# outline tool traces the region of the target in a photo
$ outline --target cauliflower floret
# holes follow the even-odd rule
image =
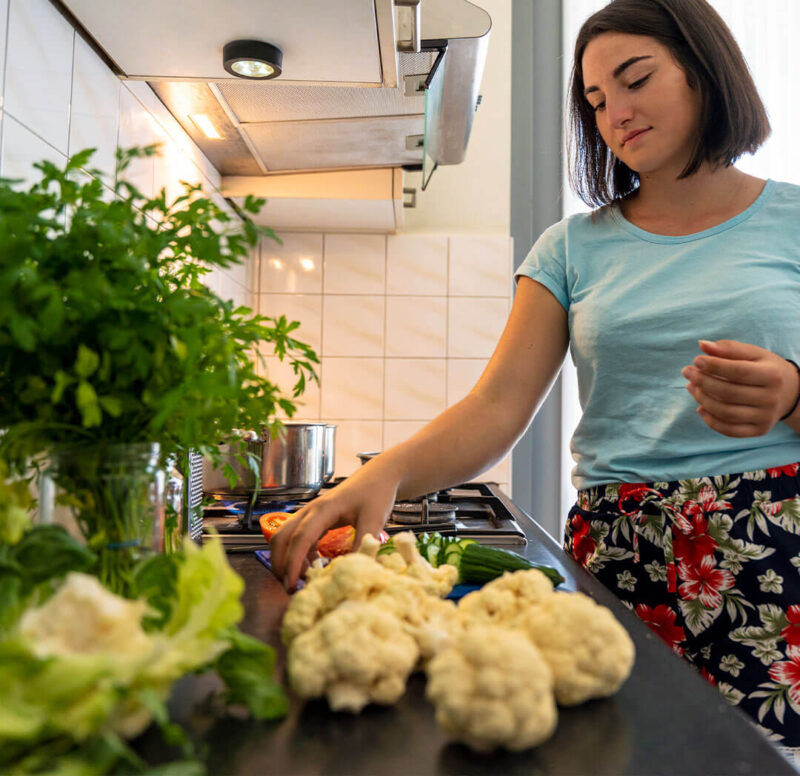
[[[314,698],[326,695],[331,709],[357,713],[370,702],[388,705],[395,703],[404,693],[407,679],[415,665],[419,654],[415,641],[405,632],[399,619],[372,602],[346,601],[328,613],[311,629],[297,636],[289,647],[287,665],[291,686],[301,698]]]
[[[444,598],[450,593],[458,578],[458,571],[454,566],[444,565],[435,568],[421,556],[417,548],[416,538],[412,532],[406,531],[394,536],[394,546],[406,564],[406,568],[403,573],[422,582],[429,593]]]
[[[457,609],[454,602],[444,600],[426,592],[424,585],[417,579],[403,575],[396,575],[392,583],[370,600],[400,619],[406,632],[414,638],[419,648],[421,664],[426,662],[442,649],[450,644],[458,629]]]
[[[553,586],[548,577],[538,570],[530,569],[513,572],[507,572],[502,576],[486,584],[482,589],[466,595],[459,603],[458,609],[460,618],[466,623],[504,625],[515,628],[516,620],[533,606],[553,594]]]
[[[517,623],[538,648],[553,672],[556,698],[559,704],[567,706],[576,705],[592,698],[609,696],[616,692],[630,674],[634,660],[634,645],[626,630],[616,619],[610,610],[582,593],[554,592],[528,611]]]
[[[359,553],[350,553],[333,559],[327,566],[314,574],[303,589],[293,595],[283,619],[281,634],[284,644],[288,646],[297,636],[310,628],[324,615],[346,600],[367,600],[384,588],[394,579],[395,575],[367,555]]]
[[[403,574],[407,568],[407,564],[401,555],[396,552],[382,554],[377,556],[377,561],[386,568],[398,574]]]
[[[20,634],[30,641],[34,652],[38,657],[105,654],[147,660],[153,649],[153,641],[141,627],[141,620],[148,607],[145,600],[131,601],[111,593],[93,576],[71,571],[57,592],[43,605],[25,613],[20,622]]]
[[[427,668],[428,681],[426,695],[435,704],[437,721],[453,740],[462,742],[478,751],[489,751],[499,746],[515,751],[538,745],[550,737],[556,729],[557,715],[551,671],[538,651],[523,634],[509,629],[491,625],[468,627],[456,643],[433,658]]]

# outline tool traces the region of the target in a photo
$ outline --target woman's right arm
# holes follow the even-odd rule
[[[320,536],[333,527],[348,524],[356,526],[356,547],[366,533],[377,534],[383,527],[394,502],[432,492],[473,478],[502,458],[522,435],[554,382],[567,350],[569,338],[566,310],[544,286],[526,277],[521,277],[508,321],[489,363],[476,384],[466,397],[445,411],[406,441],[380,454],[335,487],[307,504],[271,540],[272,566],[289,590],[294,588],[307,556]]]

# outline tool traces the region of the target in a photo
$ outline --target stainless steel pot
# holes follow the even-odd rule
[[[267,431],[246,443],[246,450],[255,458],[260,475],[260,484],[251,468],[238,462],[230,444],[223,446],[223,465],[229,464],[239,478],[231,492],[245,494],[252,493],[258,484],[259,494],[284,498],[302,498],[316,495],[322,486],[325,456],[325,423],[284,422],[277,436],[272,439]],[[215,469],[209,461],[204,461],[203,491],[231,491],[230,484],[221,467]]]
[[[363,465],[379,454],[379,452],[366,452],[364,453],[357,453],[357,457],[361,460],[361,465]]]
[[[332,424],[325,424],[324,441],[323,479],[323,483],[329,482],[332,478],[334,474],[335,462],[335,439],[336,425]]]

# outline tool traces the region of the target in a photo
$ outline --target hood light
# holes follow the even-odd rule
[[[222,137],[209,118],[206,114],[189,114],[189,117],[200,130],[210,139],[222,139]]]
[[[223,65],[225,70],[236,77],[262,80],[274,78],[280,76],[282,71],[282,51],[274,45],[262,41],[252,40],[237,40],[227,43],[223,48]]]

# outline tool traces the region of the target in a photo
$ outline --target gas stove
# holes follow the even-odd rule
[[[475,539],[484,544],[510,546],[526,544],[525,535],[515,515],[520,512],[508,496],[494,483],[467,483],[431,494],[415,500],[395,503],[385,529],[390,535],[402,531],[410,530],[417,534],[436,531],[444,535]],[[209,504],[203,511],[203,531],[206,536],[211,528],[220,535],[224,548],[229,552],[243,552],[265,549],[258,521],[260,516],[268,512],[294,512],[313,499],[276,502],[218,491],[205,494]],[[336,486],[343,478],[331,482],[326,488]]]

